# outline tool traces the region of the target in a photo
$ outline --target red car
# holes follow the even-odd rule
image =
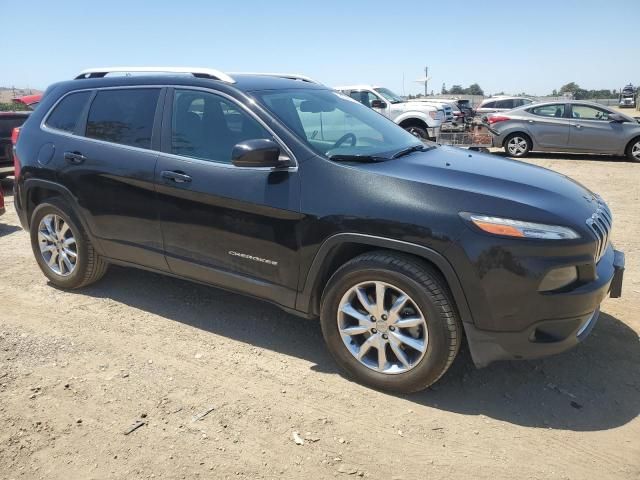
[[[37,94],[33,95],[27,95],[22,97],[14,98],[13,101],[15,103],[22,104],[28,106],[32,111],[36,107],[42,98],[42,94]]]

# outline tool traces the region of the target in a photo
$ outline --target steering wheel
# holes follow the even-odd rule
[[[344,135],[337,140],[334,144],[332,148],[333,149],[337,148],[347,141],[347,140],[351,140],[351,146],[354,147],[357,141],[355,134],[354,134],[350,132]]]

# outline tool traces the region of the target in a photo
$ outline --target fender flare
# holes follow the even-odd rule
[[[296,306],[297,310],[314,314],[319,313],[313,304],[315,300],[314,295],[318,287],[318,282],[322,275],[322,268],[338,246],[349,243],[354,244],[365,245],[407,253],[423,258],[436,266],[447,282],[463,323],[473,323],[472,315],[461,283],[455,271],[447,259],[441,254],[430,248],[409,242],[365,234],[355,233],[338,233],[326,239],[319,248],[313,260],[306,277],[304,285],[297,297]]]
[[[90,237],[98,253],[103,254],[100,244],[92,233],[88,223],[76,198],[69,189],[58,183],[47,180],[31,178],[32,179],[26,179],[21,187],[20,198],[20,202],[24,216],[25,230],[29,230],[28,205],[28,200],[32,189],[40,187],[49,190],[57,192],[71,208],[71,212],[77,221],[79,221],[86,234]]]

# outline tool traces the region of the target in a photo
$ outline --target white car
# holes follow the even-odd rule
[[[475,110],[476,114],[482,115],[504,111],[506,111],[532,104],[536,101],[529,98],[521,97],[499,96],[495,96],[483,100]]]
[[[368,85],[335,86],[336,90],[373,109],[390,119],[414,135],[423,139],[436,140],[440,132],[441,125],[445,120],[444,110],[434,105],[422,102],[409,102],[387,88]]]

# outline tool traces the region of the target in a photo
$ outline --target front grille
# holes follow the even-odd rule
[[[595,262],[597,263],[604,254],[607,248],[612,227],[612,214],[605,202],[600,197],[596,197],[597,208],[590,218],[586,219],[586,224],[595,235],[596,241]]]

